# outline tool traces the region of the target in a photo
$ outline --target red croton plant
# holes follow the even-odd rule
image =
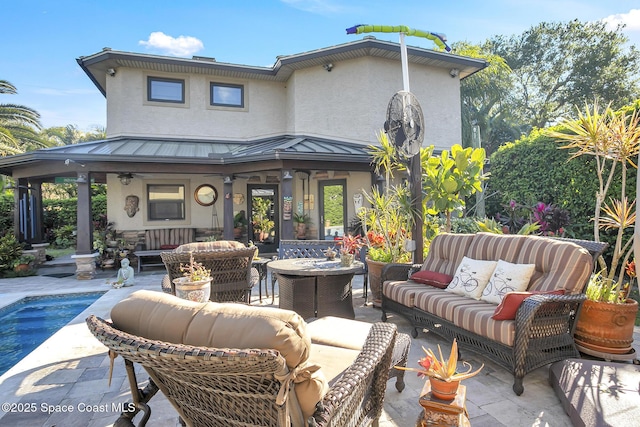
[[[344,254],[354,254],[354,255],[358,254],[360,249],[365,245],[365,243],[360,234],[354,236],[350,234],[346,234],[339,243],[341,247],[340,252]]]

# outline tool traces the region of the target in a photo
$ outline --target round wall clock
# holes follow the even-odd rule
[[[194,197],[197,203],[203,206],[209,206],[213,205],[216,201],[218,197],[218,193],[215,187],[209,184],[202,184],[196,188],[194,193]]]

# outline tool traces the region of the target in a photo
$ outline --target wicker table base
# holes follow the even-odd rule
[[[356,272],[362,270],[362,263],[356,261],[350,266],[342,266],[339,261],[329,261],[322,259],[307,258],[303,259],[285,259],[268,262],[267,268],[277,275],[280,292],[280,300],[279,307],[295,311],[304,318],[332,316],[354,319],[356,314],[353,309],[351,280]]]
[[[315,317],[333,316],[354,319],[355,315],[353,307],[351,281],[354,273],[328,276],[298,276],[276,273],[280,291],[279,307],[295,311],[305,319]]]

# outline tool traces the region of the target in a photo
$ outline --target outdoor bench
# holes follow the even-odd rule
[[[390,264],[383,269],[382,318],[386,320],[387,312],[395,312],[408,318],[412,324],[414,338],[422,329],[428,329],[447,339],[457,338],[459,346],[480,353],[514,374],[513,390],[519,396],[523,391],[523,377],[530,371],[553,362],[579,356],[573,337],[577,315],[585,297],[583,291],[593,269],[593,254],[577,243],[537,236],[501,235],[487,233],[467,234],[445,234],[437,235],[432,242],[426,259],[422,265]],[[424,284],[417,281],[420,275],[437,273],[447,275],[452,284],[457,285],[455,274],[464,257],[474,260],[505,261],[509,263],[535,265],[526,290],[534,295],[524,294],[518,301],[515,294],[498,305],[470,296],[460,295],[444,289],[451,285],[439,283]],[[498,308],[507,308],[506,302],[511,303],[514,320],[495,320]],[[409,278],[417,271],[425,272],[414,277],[415,281]],[[607,244],[599,244],[602,251]]]
[[[195,238],[195,229],[191,228],[165,228],[161,229],[150,229],[145,231],[145,250],[136,250],[133,255],[137,257],[137,272],[139,273],[143,266],[164,266],[163,262],[159,258],[161,252],[170,251],[183,244],[194,242]]]

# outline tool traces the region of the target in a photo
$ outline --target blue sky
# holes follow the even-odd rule
[[[439,1],[417,0],[392,1],[370,0],[339,1],[335,0],[187,0],[181,1],[101,0],[20,0],[2,5],[3,16],[0,20],[0,79],[7,80],[17,87],[18,95],[1,95],[0,103],[22,104],[35,109],[41,114],[43,127],[77,125],[82,131],[106,125],[106,100],[76,63],[76,58],[93,54],[108,46],[115,50],[186,57],[194,55],[213,57],[222,62],[262,66],[273,65],[277,56],[294,54],[352,41],[363,36],[346,35],[345,28],[358,24],[403,25],[418,29],[446,34],[449,42],[464,41],[479,43],[494,35],[518,35],[541,22],[565,22],[576,18],[585,22],[606,19],[610,22],[626,22],[625,33],[636,47],[640,48],[640,2],[636,0],[595,1],[589,0],[529,0]],[[406,41],[411,45],[433,49],[432,41],[413,37]],[[398,34],[374,34],[377,38],[397,42]]]

